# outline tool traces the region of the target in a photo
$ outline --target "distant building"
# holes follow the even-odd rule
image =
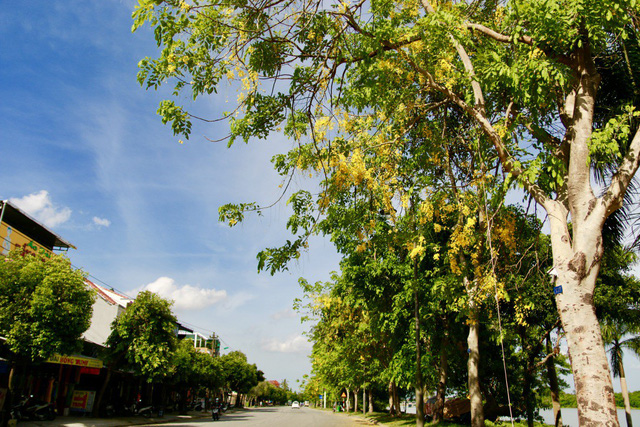
[[[98,345],[104,347],[107,339],[111,332],[111,325],[113,321],[124,312],[126,308],[133,300],[119,293],[112,289],[97,285],[86,279],[85,284],[96,292],[97,297],[93,305],[93,311],[90,328],[86,330],[82,336],[84,340]]]
[[[220,341],[214,334],[208,338],[203,335],[188,328],[183,325],[179,325],[178,336],[179,340],[187,339],[193,341],[194,348],[198,351],[204,353],[211,355],[213,357],[220,357]]]

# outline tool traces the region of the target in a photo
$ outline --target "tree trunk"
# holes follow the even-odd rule
[[[547,375],[549,382],[554,418],[554,427],[562,427],[562,423],[561,410],[559,384],[555,364],[555,358],[551,357],[546,360]],[[553,351],[549,337],[547,337],[546,344],[546,349],[548,355]]]
[[[591,180],[592,176],[589,143],[592,133],[597,91],[600,81],[589,43],[587,39],[572,52],[572,66],[575,72],[575,88],[566,98],[563,120],[567,129],[563,143],[568,147],[568,164],[565,187],[555,200],[532,193],[544,207],[548,214],[553,255],[558,284],[563,288],[556,291],[556,302],[567,341],[575,385],[580,426],[619,426],[610,372],[598,321],[595,314],[593,295],[603,253],[602,230],[606,217],[621,207],[627,186],[638,167],[637,145],[639,132],[634,137],[630,151],[634,159],[627,156],[601,197],[595,197]],[[570,233],[568,224],[569,215],[573,226]]]
[[[372,390],[369,390],[368,395],[368,413],[370,413],[370,414],[374,412],[373,397],[373,395]]]
[[[104,381],[98,393],[92,414],[93,417],[97,417],[101,414],[102,410],[103,399],[110,381],[112,374],[113,364],[109,364],[107,368],[107,373]]]
[[[433,417],[433,421],[437,423],[444,421],[444,410],[446,390],[446,383],[448,371],[448,359],[446,350],[448,346],[448,339],[445,334],[441,344],[440,355],[439,378],[437,388],[436,399]]]
[[[388,386],[389,400],[389,412],[391,415],[395,415],[394,404],[394,385],[393,381],[390,381]]]
[[[424,388],[421,363],[421,329],[419,313],[419,300],[417,282],[417,263],[414,259],[414,313],[415,333],[416,355],[415,391],[416,397],[416,427],[424,427]]]
[[[366,413],[366,386],[363,386],[362,404],[363,411],[363,415],[367,414]]]
[[[557,305],[567,341],[576,390],[579,422],[580,426],[619,426],[612,384],[608,363],[602,339],[600,326],[596,317],[593,301],[593,292],[597,272],[592,272],[581,280],[576,280],[576,276],[584,275],[585,265],[584,255],[578,252],[571,261],[565,264],[566,271],[559,271],[559,281],[562,285],[564,291],[556,296]],[[577,274],[571,274],[573,269],[578,269]]]
[[[399,416],[401,414],[400,409],[400,402],[397,385],[394,380],[393,385],[393,398],[395,413],[395,415]]]
[[[354,390],[354,413],[358,412],[358,394],[359,390],[355,389],[357,390]]]
[[[471,409],[471,425],[474,427],[484,427],[484,414],[482,402],[482,396],[479,381],[479,329],[480,331],[478,307],[472,297],[469,302],[470,314],[469,318],[468,351],[468,384]]]
[[[525,401],[525,405],[527,424],[528,427],[534,427],[534,403],[532,393],[532,384],[534,379],[533,370],[533,363],[531,353],[527,356],[527,362],[525,371],[524,375],[523,388],[523,397]]]
[[[348,387],[346,390],[346,402],[345,411],[348,412],[350,411],[350,390]]]
[[[622,359],[619,359],[619,367],[620,379],[621,393],[623,397],[625,408],[626,421],[628,427],[632,427],[632,423],[631,410],[629,396],[624,368],[622,361]]]

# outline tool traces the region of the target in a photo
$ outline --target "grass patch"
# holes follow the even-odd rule
[[[376,422],[381,425],[395,427],[402,427],[415,426],[416,422],[415,414],[405,414],[396,417],[392,416],[385,412],[375,412],[375,413],[365,415],[349,413],[350,416],[358,416],[362,418],[366,418]],[[456,427],[467,427],[470,425],[445,421],[438,424],[425,423],[425,426]],[[485,427],[508,427],[512,426],[511,421],[496,421],[495,423],[490,421],[485,421]],[[527,427],[526,421],[517,421],[512,425],[515,427]],[[550,425],[542,423],[536,422],[534,424],[535,427],[551,427]]]
[[[385,412],[376,412],[364,415],[360,412],[356,413],[351,412],[347,413],[342,412],[341,414],[347,415],[353,417],[365,418],[375,422],[381,425],[393,427],[402,427],[415,426],[416,422],[415,414],[403,414],[399,416],[392,416]],[[444,421],[438,424],[425,423],[425,426],[454,427],[469,427],[469,425]],[[485,427],[512,427],[511,421],[496,421],[495,423],[490,421],[485,421]],[[515,427],[527,427],[526,421],[516,421],[513,425]],[[534,424],[535,427],[550,427],[552,425],[536,422]],[[332,411],[332,408],[325,408],[318,407],[313,409]]]
[[[398,416],[392,416],[387,413],[376,412],[371,414],[367,414],[366,418],[373,420],[383,425],[394,426],[408,426],[415,425],[415,415],[409,414]]]

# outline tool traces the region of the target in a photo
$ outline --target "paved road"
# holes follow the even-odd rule
[[[370,425],[365,420],[359,419],[342,414],[335,414],[331,412],[307,408],[293,409],[289,407],[269,407],[265,408],[255,408],[223,414],[218,422],[207,418],[182,422],[163,423],[159,427],[180,427],[184,426],[211,427],[217,426],[240,427],[251,427],[255,426],[266,427],[353,427]]]

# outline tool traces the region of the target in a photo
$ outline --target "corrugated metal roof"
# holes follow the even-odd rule
[[[97,285],[89,280],[85,279],[86,284],[97,292],[98,296],[102,298],[109,303],[113,305],[119,305],[124,308],[134,300],[121,294],[112,289],[108,289],[104,287]]]

